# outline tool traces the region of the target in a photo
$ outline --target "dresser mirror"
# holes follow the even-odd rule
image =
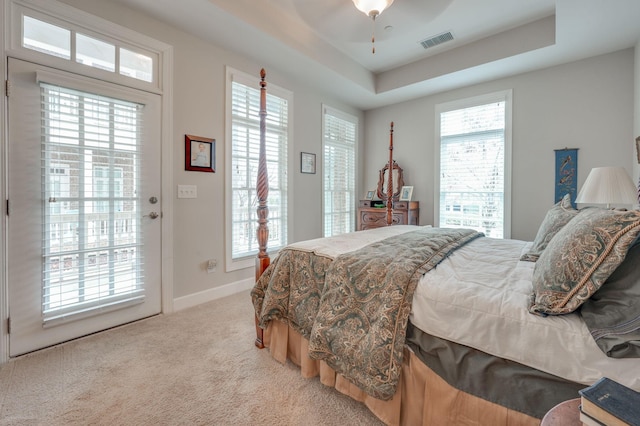
[[[404,185],[403,174],[403,170],[394,160],[391,168],[393,189],[392,196],[392,201],[397,202],[400,195],[401,189]],[[377,197],[386,203],[388,197],[389,165],[388,163],[379,171],[379,179],[377,189]]]

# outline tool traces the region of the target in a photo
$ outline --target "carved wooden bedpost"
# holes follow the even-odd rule
[[[260,85],[260,108],[259,112],[260,120],[260,140],[257,185],[256,184],[258,202],[257,213],[258,218],[257,239],[259,247],[259,252],[256,259],[256,280],[258,280],[264,271],[270,265],[270,259],[267,249],[267,244],[269,233],[267,222],[268,212],[267,201],[269,189],[266,156],[266,91],[265,70],[261,69],[260,74],[261,78]],[[256,316],[256,336],[255,345],[260,348],[264,348],[263,335],[263,329],[258,326],[258,319]]]
[[[386,204],[387,212],[387,226],[391,226],[392,224],[393,192],[394,194],[393,181],[393,127],[395,123],[391,122],[390,127],[390,133],[389,156],[388,180],[387,193],[387,206]]]

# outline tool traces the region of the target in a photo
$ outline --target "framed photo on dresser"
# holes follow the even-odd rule
[[[403,186],[400,193],[399,201],[411,201],[413,189],[413,186]]]

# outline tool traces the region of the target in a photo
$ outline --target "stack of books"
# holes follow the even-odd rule
[[[580,414],[580,419],[585,425],[594,426],[640,426],[640,393],[629,388],[608,378],[603,377],[592,385],[579,391],[581,399]]]

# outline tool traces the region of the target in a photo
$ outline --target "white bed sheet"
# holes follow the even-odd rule
[[[475,348],[493,355],[512,360],[578,383],[591,384],[601,377],[607,376],[640,392],[640,359],[615,359],[607,357],[598,347],[578,313],[556,316],[539,317],[528,312],[527,307],[532,288],[532,277],[535,263],[519,261],[521,254],[527,251],[532,243],[516,240],[481,238],[467,244],[455,252],[422,278],[414,296],[410,320],[415,326],[432,335]]]
[[[318,255],[334,258],[341,254],[359,249],[367,245],[395,235],[399,235],[422,227],[411,225],[395,225],[397,226],[375,228],[363,231],[354,232],[330,237],[313,239],[290,244],[286,247],[303,251],[312,252]],[[432,227],[428,224],[426,227]]]

